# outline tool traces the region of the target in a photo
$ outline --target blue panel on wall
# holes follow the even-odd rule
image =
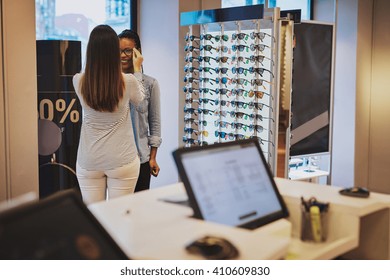
[[[180,25],[183,26],[201,24],[230,21],[248,20],[255,19],[262,19],[264,15],[264,5],[253,5],[251,6],[246,6],[229,8],[209,10],[194,11],[188,12],[184,12],[180,14]]]

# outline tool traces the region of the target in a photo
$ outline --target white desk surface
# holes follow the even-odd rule
[[[184,186],[180,183],[158,188],[90,205],[89,208],[126,253],[132,258],[139,259],[203,259],[200,256],[189,254],[184,249],[185,245],[200,237],[208,234],[224,237],[237,246],[240,252],[240,259],[332,259],[353,249],[359,245],[359,234],[360,218],[371,213],[390,207],[390,195],[371,193],[370,197],[365,199],[341,196],[338,192],[341,188],[279,178],[275,178],[278,188],[286,203],[290,213],[289,221],[282,219],[253,231],[206,222],[192,218],[192,209],[188,207],[161,201],[163,198],[186,197]],[[329,202],[328,238],[326,242],[318,244],[300,241],[300,199],[301,195],[306,199],[316,197],[318,201]]]
[[[292,180],[305,180],[319,177],[324,176],[328,176],[329,174],[329,172],[317,169],[303,168],[305,169],[299,168],[301,169],[297,169],[291,168],[289,174],[289,178]],[[306,170],[310,170],[311,171],[306,171]]]
[[[161,199],[181,196],[186,198],[184,188],[180,182],[179,184],[172,185],[121,197],[116,199],[90,205],[89,208],[129,257],[136,259],[203,259],[201,256],[187,253],[184,246],[204,235],[212,235],[226,238],[238,247],[240,254],[239,259],[280,259],[285,256],[290,242],[291,228],[291,223],[283,219],[255,230],[249,230],[212,223],[192,218],[192,208],[163,201]]]

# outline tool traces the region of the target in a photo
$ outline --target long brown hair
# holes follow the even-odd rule
[[[115,31],[109,25],[98,25],[91,32],[87,46],[85,72],[81,84],[81,92],[86,103],[95,110],[103,112],[113,112],[117,107],[119,102],[123,96],[124,84],[121,68],[119,40]]]

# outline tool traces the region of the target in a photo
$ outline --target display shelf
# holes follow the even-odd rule
[[[241,139],[254,138],[258,139],[271,170],[275,174],[278,143],[279,93],[279,54],[286,49],[286,45],[281,46],[279,35],[280,24],[278,8],[268,9],[268,16],[264,18],[263,5],[257,5],[244,17],[242,11],[243,7],[236,8],[189,12],[181,14],[181,26],[185,25],[188,29],[184,39],[185,43],[184,49],[185,53],[184,80],[183,92],[185,96],[183,141],[185,146],[204,145]]]

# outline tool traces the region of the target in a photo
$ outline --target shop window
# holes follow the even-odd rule
[[[136,1],[132,0],[41,0],[36,0],[36,40],[74,40],[81,41],[82,47],[82,55],[84,55],[90,32],[96,25],[103,24],[108,24],[118,33],[124,29],[131,28],[136,29],[133,23],[136,22],[136,15],[131,11],[135,11],[135,5]]]
[[[311,20],[311,0],[268,0],[268,4],[270,8],[276,7],[280,7],[281,10],[286,10],[301,9],[301,20]],[[264,4],[266,0],[222,0],[222,8],[241,6],[255,5],[260,4]]]

